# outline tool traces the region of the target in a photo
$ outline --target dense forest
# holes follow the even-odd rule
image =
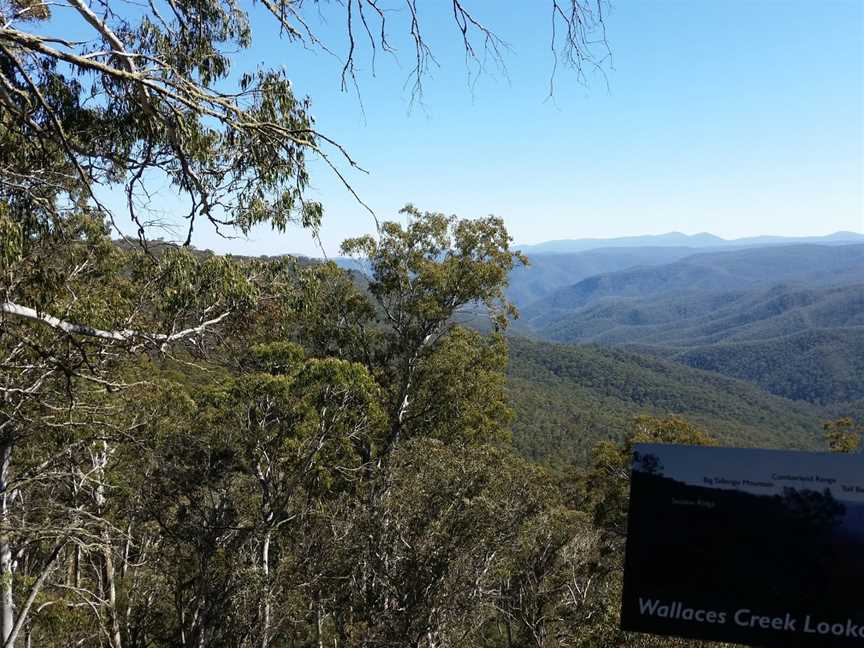
[[[144,648],[300,647],[443,647],[692,646],[696,643],[623,633],[618,626],[631,445],[638,442],[823,447],[823,420],[839,413],[770,396],[748,383],[638,353],[557,346],[507,336],[516,311],[506,292],[508,279],[526,263],[499,218],[464,219],[405,206],[406,224],[378,221],[375,234],[346,240],[341,249],[367,275],[292,257],[243,259],[194,249],[201,228],[242,236],[257,226],[319,228],[325,211],[308,193],[312,158],[356,193],[341,171],[359,165],[340,144],[316,129],[309,99],[296,94],[284,68],[275,64],[243,73],[232,66],[238,53],[250,47],[253,29],[245,4],[227,0],[173,0],[145,3],[0,1],[0,614],[1,646]],[[343,83],[356,82],[355,43],[371,38],[373,51],[388,51],[387,26],[401,17],[417,58],[409,83],[419,93],[432,56],[412,0],[393,18],[373,0],[324,3],[264,0],[255,6],[289,44],[327,51],[311,26],[310,14],[330,9],[347,22]],[[583,3],[553,1],[553,50],[578,76],[605,41],[603,13]],[[467,58],[505,46],[462,1],[444,8]],[[830,448],[855,452],[861,430],[842,418],[825,427]],[[160,185],[179,195],[173,238],[165,238],[164,215],[149,199]],[[468,326],[481,313],[489,326]]]
[[[519,298],[530,302],[522,307],[523,318],[516,328],[524,335],[557,342],[600,344],[648,354],[751,382],[774,395],[824,406],[850,414],[860,410],[864,394],[864,383],[860,379],[864,363],[864,245],[834,237],[821,244],[783,244],[717,252],[703,252],[691,247],[689,255],[683,255],[679,248],[647,248],[598,250],[569,255],[548,255],[539,259],[540,276],[549,275],[548,264],[557,269],[585,267],[585,255],[611,266],[639,252],[649,258],[624,269],[600,272],[549,292],[532,294],[526,279],[532,268],[521,271]]]
[[[510,362],[508,374],[508,393],[516,415],[512,425],[514,445],[526,456],[545,463],[570,462],[585,463],[598,440],[620,439],[633,416],[648,414],[659,417],[682,416],[708,430],[727,445],[809,449],[821,447],[821,423],[846,411],[819,407],[774,396],[747,382],[705,371],[697,370],[645,354],[605,347],[553,344],[510,338]]]
[[[483,334],[454,323],[459,308],[482,300],[503,330],[510,307],[500,296],[508,270],[521,258],[508,250],[508,237],[497,219],[462,221],[411,209],[414,219],[409,228],[385,222],[381,237],[346,241],[345,249],[368,258],[373,276],[364,288],[336,265],[238,260],[168,247],[148,255],[110,241],[106,227],[81,219],[82,237],[73,244],[24,236],[11,266],[18,277],[50,260],[84,272],[56,274],[56,283],[21,283],[21,295],[66,305],[71,315],[86,307],[101,327],[167,312],[179,321],[202,298],[229,295],[237,311],[210,332],[197,327],[182,343],[136,331],[69,328],[68,321],[25,316],[6,318],[4,535],[10,615],[9,640],[42,645],[467,645],[477,646],[674,645],[620,634],[617,621],[629,452],[626,445],[600,444],[588,461],[550,471],[510,450],[506,386],[507,342],[501,333]],[[680,419],[622,417],[614,436],[635,440],[710,442],[708,437]],[[139,272],[158,269],[165,282],[142,305]],[[68,295],[91,297],[82,304]]]

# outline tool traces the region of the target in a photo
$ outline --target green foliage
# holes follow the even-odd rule
[[[519,451],[530,458],[554,464],[572,462],[587,463],[592,446],[601,439],[621,439],[631,417],[644,413],[659,416],[680,415],[703,427],[720,440],[738,445],[816,449],[821,446],[818,431],[828,412],[810,404],[798,403],[766,394],[752,385],[649,356],[627,351],[586,346],[555,345],[511,337],[509,341],[510,360],[507,392],[514,411],[513,440]]]
[[[455,327],[428,355],[418,370],[415,380],[415,395],[407,409],[404,421],[412,430],[412,436],[441,439],[446,442],[484,442],[510,440],[506,431],[513,415],[505,395],[507,352],[506,339],[499,335],[484,336],[470,329]]]
[[[825,440],[831,452],[848,453],[855,453],[860,452],[863,431],[861,426],[856,426],[852,418],[848,417],[844,417],[833,421],[829,421],[823,424]]]
[[[400,211],[412,220],[406,228],[392,222],[382,224],[382,238],[377,242],[369,236],[345,241],[342,247],[343,253],[369,259],[373,275],[368,289],[379,303],[395,329],[408,340],[422,339],[436,332],[437,327],[452,316],[457,308],[476,302],[486,305],[495,323],[501,328],[506,327],[507,317],[513,314],[513,308],[505,301],[503,290],[508,274],[516,264],[528,262],[521,253],[511,252],[509,246],[511,241],[500,218],[460,220],[437,213],[422,212],[409,204]],[[406,293],[410,295],[410,301],[399,301]]]
[[[97,199],[98,188],[118,187],[129,195],[126,215],[136,226],[141,244],[146,248],[149,226],[148,201],[141,200],[153,177],[163,178],[186,198],[187,245],[198,219],[207,219],[217,227],[235,227],[246,233],[256,223],[268,223],[280,230],[293,221],[314,229],[320,222],[322,206],[304,200],[303,192],[308,183],[305,154],[320,150],[307,99],[296,97],[284,70],[268,68],[237,74],[229,54],[250,47],[252,34],[247,12],[235,3],[210,0],[202,2],[179,2],[142,11],[112,11],[97,15],[83,4],[73,3],[58,21],[47,11],[30,34],[13,26],[20,22],[14,14],[3,34],[0,60],[11,95],[4,107],[0,144],[9,153],[7,175],[18,183],[0,183],[14,210],[33,211],[51,219],[64,202],[87,200],[98,207],[100,218],[119,218]],[[67,43],[64,53],[51,46],[53,34],[62,35],[65,22],[79,20],[89,43],[98,42],[94,51],[80,43]],[[36,13],[26,11],[20,15],[33,19]]]
[[[280,376],[288,376],[296,373],[302,365],[305,356],[303,348],[293,342],[273,342],[269,343],[257,344],[249,348],[249,365],[254,370]]]
[[[331,262],[309,266],[298,271],[293,291],[289,299],[269,305],[265,313],[271,322],[284,322],[282,330],[273,332],[275,336],[289,337],[305,347],[309,353],[318,357],[334,356],[372,364],[373,354],[380,345],[383,330],[375,324],[376,312],[368,297],[348,274]],[[281,317],[272,317],[273,309],[281,308],[285,310]]]

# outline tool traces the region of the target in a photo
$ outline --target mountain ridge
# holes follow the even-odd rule
[[[694,254],[664,265],[648,266],[636,266],[619,271],[597,274],[555,291],[524,310],[527,320],[535,319],[531,312],[546,312],[560,310],[574,310],[588,306],[605,297],[642,299],[683,292],[731,292],[759,287],[763,289],[781,283],[801,283],[806,286],[826,286],[845,283],[850,284],[864,281],[864,245],[845,245],[838,248],[809,244]]]
[[[669,232],[664,234],[603,238],[563,239],[547,241],[535,244],[519,244],[513,247],[527,254],[557,254],[607,248],[638,247],[660,247],[727,248],[808,243],[826,244],[859,243],[864,242],[864,234],[847,230],[842,230],[830,234],[817,236],[788,237],[773,235],[763,235],[730,239],[726,239],[707,232],[690,235],[679,232]]]
[[[553,342],[626,348],[750,382],[771,393],[791,399],[823,404],[864,401],[864,383],[859,377],[864,371],[864,245],[849,245],[838,248],[808,244],[693,255],[665,265],[636,267],[594,276],[555,291],[524,308],[517,329],[523,334]]]

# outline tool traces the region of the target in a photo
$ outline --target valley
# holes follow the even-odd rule
[[[698,247],[604,247],[578,252],[529,254],[530,267],[513,270],[508,294],[522,309],[510,336],[509,392],[515,412],[514,443],[527,457],[549,462],[585,461],[594,441],[621,435],[631,417],[641,413],[679,416],[698,424],[730,445],[819,449],[823,421],[845,415],[860,420],[864,407],[864,246],[839,234],[817,242],[738,247],[723,251],[702,252]]]

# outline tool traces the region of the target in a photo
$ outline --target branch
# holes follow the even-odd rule
[[[0,306],[0,312],[24,319],[31,320],[72,335],[81,335],[113,341],[128,342],[137,339],[142,339],[163,344],[172,342],[198,334],[226,319],[232,312],[229,310],[214,318],[201,323],[197,326],[189,328],[170,334],[149,333],[132,329],[112,330],[103,330],[87,325],[66,321],[45,313],[41,313],[32,308],[16,304],[12,302],[2,302]]]

